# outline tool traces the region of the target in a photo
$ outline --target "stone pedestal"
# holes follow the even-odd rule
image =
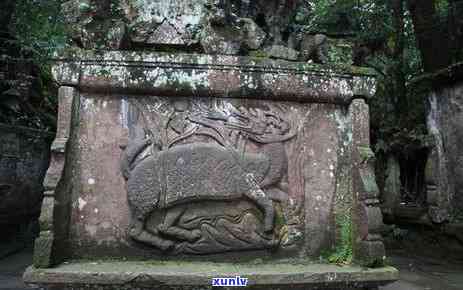
[[[45,287],[61,286],[65,289],[95,288],[206,289],[212,287],[213,278],[241,276],[257,289],[305,289],[360,289],[382,285],[397,279],[396,269],[382,266],[385,254],[380,232],[382,224],[373,169],[374,156],[369,146],[369,114],[365,99],[374,95],[374,76],[306,64],[249,57],[108,52],[100,55],[82,52],[68,57],[55,67],[55,76],[61,85],[60,96],[59,130],[53,148],[52,164],[46,177],[47,192],[41,219],[42,231],[36,242],[34,265],[26,271],[25,281]],[[328,264],[329,257],[335,257],[344,267]]]

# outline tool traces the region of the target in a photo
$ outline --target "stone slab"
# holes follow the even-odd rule
[[[45,269],[37,269],[31,266],[26,271],[24,275],[24,281],[28,284],[38,285],[44,287],[49,287],[62,285],[74,289],[81,287],[87,289],[106,289],[111,286],[117,289],[151,288],[160,289],[212,289],[212,278],[223,277],[239,277],[248,279],[248,289],[316,289],[321,286],[325,289],[356,289],[355,287],[376,287],[398,280],[398,271],[392,267],[385,267],[373,269],[368,269],[355,266],[341,266],[330,264],[317,264],[301,261],[265,263],[233,264],[227,263],[188,262],[159,261],[155,262],[131,261],[74,261],[64,263],[55,268]]]
[[[352,67],[343,68],[337,67],[323,67],[318,65],[261,58],[221,55],[214,55],[154,53],[110,52],[97,54],[86,51],[81,51],[70,56],[63,56],[55,60],[63,65],[56,65],[53,71],[56,80],[62,85],[77,87],[80,92],[90,92],[108,94],[131,94],[144,95],[220,97],[262,99],[323,103],[348,104],[357,96],[372,97],[375,92],[375,77],[369,70]]]

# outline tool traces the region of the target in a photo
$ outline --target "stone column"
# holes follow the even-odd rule
[[[401,190],[400,173],[400,166],[398,161],[396,157],[391,154],[387,159],[387,166],[385,183],[384,188],[384,192],[382,196],[382,201],[383,213],[387,216],[394,217],[394,211],[400,202]]]
[[[40,236],[35,240],[33,263],[35,267],[40,268],[50,267],[53,263],[53,253],[55,237],[55,228],[54,219],[56,223],[65,223],[65,220],[55,220],[55,207],[57,206],[55,192],[64,170],[66,144],[69,137],[72,105],[74,94],[74,88],[64,86],[59,88],[58,98],[59,106],[57,131],[55,139],[51,147],[51,154],[50,165],[44,180],[44,197],[42,205],[41,215],[39,219],[40,225]]]
[[[350,105],[349,109],[352,120],[352,170],[353,190],[354,198],[352,215],[353,225],[353,257],[355,262],[365,266],[377,266],[382,265],[385,257],[385,250],[381,235],[381,229],[383,225],[378,196],[379,192],[375,179],[374,168],[375,157],[370,147],[369,122],[369,108],[363,99],[354,99]]]

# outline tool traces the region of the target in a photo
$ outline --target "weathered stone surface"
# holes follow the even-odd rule
[[[230,23],[225,20],[219,21],[218,19],[212,18],[207,23],[200,34],[202,48],[206,53],[213,54],[225,54],[236,55],[248,50],[255,50],[260,48],[266,38],[266,34],[251,18],[240,18]]]
[[[431,151],[426,166],[426,178],[427,200],[429,204],[429,216],[433,222],[440,223],[447,221],[453,217],[461,216],[461,209],[463,205],[462,191],[463,185],[463,165],[462,167],[463,153],[460,143],[463,137],[463,115],[460,109],[463,105],[463,87],[458,83],[451,86],[445,86],[442,88],[431,91],[428,97],[428,107],[427,126],[432,138]]]
[[[110,49],[118,49],[120,48],[124,45],[123,41],[125,40],[126,34],[126,27],[125,23],[121,20],[117,21],[115,21],[109,24],[110,26],[108,29],[106,42],[107,40],[107,47]]]
[[[155,29],[155,31],[147,38],[146,43],[151,44],[161,44],[184,45],[185,41],[181,38],[181,36],[177,31],[174,26],[169,23],[165,21]]]
[[[302,61],[306,61],[311,60],[318,63],[328,63],[328,49],[327,36],[322,34],[305,34],[302,38],[300,46],[300,57]]]
[[[120,132],[120,128],[128,125],[121,124],[120,116],[134,116],[134,111],[144,112],[143,107],[136,104],[153,104],[149,107],[169,108],[169,98],[163,98],[152,100],[148,98],[142,99],[133,96],[127,100],[129,104],[127,113],[123,109],[126,105],[113,99],[96,99],[92,97],[85,97],[82,101],[86,106],[87,110],[82,112],[80,122],[83,125],[81,139],[82,144],[99,144],[102,140],[100,136],[106,132],[113,132],[113,144],[105,143],[88,149],[80,150],[78,163],[85,164],[84,160],[94,160],[96,161],[84,166],[80,183],[83,188],[76,193],[73,218],[71,230],[71,235],[75,242],[71,242],[74,246],[74,255],[86,255],[91,250],[89,246],[102,249],[94,253],[103,252],[113,255],[124,252],[128,255],[148,255],[149,253],[136,248],[127,248],[126,244],[129,239],[124,232],[120,232],[117,228],[125,228],[129,226],[129,217],[125,194],[118,172],[109,171],[102,168],[118,168],[117,159],[111,157],[121,151],[118,147],[119,141],[124,135],[124,131]],[[301,170],[312,166],[312,162],[303,158],[305,152],[294,148],[302,148],[310,143],[305,144],[301,141],[311,137],[308,134],[310,128],[316,127],[318,123],[307,123],[307,132],[301,133],[299,142],[288,140],[288,142],[297,142],[293,145],[289,144],[286,150],[290,150],[288,154],[288,164],[294,164],[288,169],[290,173],[289,185],[279,185],[280,189],[289,188],[288,194],[292,200],[292,205],[283,205],[283,214],[289,224],[281,228],[281,224],[275,224],[278,233],[276,237],[281,239],[282,246],[295,250],[300,244],[303,232],[301,225],[299,214],[296,214],[307,189],[302,186],[304,179],[309,180],[309,176],[301,175]],[[169,126],[167,143],[163,140],[162,144],[168,144],[174,141],[183,134],[187,134],[196,128],[190,126],[188,121],[183,121],[188,115],[181,116],[170,109],[166,112],[173,112],[172,121],[167,122]],[[239,100],[228,100],[224,99],[216,101],[204,99],[200,103],[191,99],[189,107],[203,106],[207,108],[231,108],[232,104],[240,104]],[[313,106],[308,105],[297,109],[286,108],[291,111],[281,116],[292,116],[291,123],[306,114],[312,115],[325,105]],[[325,225],[332,218],[330,209],[325,212],[325,205],[329,208],[331,197],[320,201],[320,210],[324,212],[319,218],[313,220]],[[323,237],[315,239],[317,247],[321,250],[326,247],[333,230],[325,227]],[[163,116],[157,115],[156,111],[151,110],[151,116],[143,122],[150,124],[147,128],[157,128],[155,124],[162,122]],[[334,176],[330,174],[335,165],[330,163],[321,163],[318,168],[326,173],[326,178],[330,181],[334,181]],[[330,182],[325,185],[321,179],[318,184],[334,194],[334,183]],[[327,121],[334,131],[336,127],[334,117],[327,117]],[[336,131],[325,132],[320,130],[318,134],[323,136],[326,140],[330,140],[329,134]],[[106,208],[103,204],[105,200],[113,200],[113,208]],[[155,227],[160,223],[155,220],[148,222],[148,228]],[[185,211],[184,215],[195,217],[194,212],[198,210],[191,207],[192,214]],[[323,148],[316,154],[322,158],[327,154]],[[331,110],[338,110],[336,106],[326,106],[326,114]],[[260,220],[257,224],[257,232],[262,232],[263,227]],[[335,138],[331,154],[337,154],[335,144],[337,142]],[[273,194],[271,187],[264,187],[268,195]],[[205,180],[213,178],[214,174],[208,174],[212,177],[198,178],[198,180]],[[107,228],[103,230],[97,224],[107,224]],[[109,115],[101,114],[111,108],[116,111],[108,111]],[[102,128],[94,127],[93,122],[99,123]],[[116,245],[119,250],[114,252],[111,247]],[[231,239],[227,237],[227,244],[231,245]],[[225,208],[222,215],[231,210]],[[314,201],[318,198],[314,196],[309,198]],[[316,247],[311,253],[316,256]],[[187,195],[189,191],[179,190]],[[280,156],[280,154],[274,154],[272,158]],[[266,105],[261,105],[273,107],[273,103]],[[179,147],[172,147],[180,149],[182,145],[174,145]],[[222,184],[228,179],[224,176]],[[158,188],[154,185],[147,188]],[[100,243],[101,240],[106,240],[106,243]],[[95,195],[95,192],[100,192],[100,195]],[[261,220],[259,211],[257,217]],[[90,124],[87,120],[94,120]],[[190,243],[189,248],[195,245]],[[184,229],[190,227],[183,225]],[[248,141],[248,146],[253,143]],[[184,222],[179,220],[180,225]],[[137,187],[135,182],[133,188]],[[94,214],[96,208],[98,213]],[[151,255],[157,254],[153,251]],[[141,112],[136,114],[141,116]],[[188,160],[184,158],[184,163]],[[210,203],[212,207],[215,203]],[[181,178],[177,178],[180,182]]]
[[[367,105],[363,99],[355,99],[349,107],[352,117],[352,143],[353,147],[352,156],[352,175],[354,198],[354,203],[352,216],[353,222],[354,240],[353,244],[354,258],[356,262],[369,267],[383,264],[385,257],[385,250],[381,235],[382,221],[382,215],[378,206],[379,202],[378,198],[379,190],[375,180],[374,167],[374,154],[370,148],[369,123],[369,110]]]
[[[266,33],[262,30],[262,28],[257,25],[252,19],[248,18],[242,18],[241,20],[243,29],[245,34],[244,41],[243,40],[245,47],[252,50],[256,50],[260,48],[264,42],[266,37]]]
[[[300,51],[299,60],[324,64],[349,65],[353,65],[353,41],[348,39],[329,37],[323,34],[307,33],[301,33],[300,40],[291,40],[294,47]]]
[[[269,32],[270,44],[278,45],[283,43],[283,35],[288,29],[297,11],[297,7],[304,1],[260,0],[254,1],[231,1],[234,5],[231,6],[231,10],[242,17],[252,18],[256,23],[263,22],[263,29]]]
[[[352,76],[350,70],[337,70],[323,68],[317,65],[279,61],[275,61],[268,59],[256,59],[248,57],[177,54],[151,54],[120,52],[109,52],[102,54],[83,52],[77,56],[69,56],[70,59],[80,57],[87,60],[81,62],[77,60],[73,62],[64,64],[63,68],[54,70],[59,82],[63,85],[76,86],[82,91],[105,92],[111,88],[120,92],[129,93],[133,92],[153,95],[186,96],[197,95],[219,97],[281,99],[299,101],[309,101],[327,103],[348,104],[354,95],[372,96],[375,92],[375,79],[368,71],[363,75]],[[186,68],[178,71],[174,68],[189,64]]]
[[[242,40],[242,31],[236,27],[218,26],[214,26],[208,23],[202,32],[202,36],[200,41],[203,49],[205,53],[212,54],[217,54],[234,55],[238,54],[241,48]]]
[[[285,46],[279,45],[272,45],[272,46],[265,48],[264,51],[269,57],[278,59],[293,60],[297,60],[298,56],[298,52],[295,50]]]
[[[96,57],[94,62],[88,62],[92,65],[87,67],[87,62],[81,62],[79,87],[81,92],[79,112],[78,127],[73,130],[81,144],[88,144],[89,147],[72,145],[71,149],[76,157],[75,162],[82,165],[79,170],[74,172],[73,176],[79,180],[73,187],[73,212],[71,216],[71,223],[70,238],[73,256],[83,256],[85,252],[102,253],[118,256],[122,253],[136,256],[147,255],[148,251],[134,247],[130,244],[130,240],[124,231],[118,229],[129,229],[130,220],[120,173],[108,171],[104,168],[118,168],[117,158],[112,157],[121,153],[119,146],[128,142],[121,142],[127,135],[127,128],[133,128],[135,120],[144,121],[144,132],[155,130],[150,136],[159,136],[150,142],[155,146],[162,144],[163,148],[168,144],[184,135],[188,137],[189,132],[197,127],[201,129],[204,125],[211,130],[217,126],[223,137],[233,133],[245,132],[245,136],[250,136],[251,132],[249,128],[261,128],[275,132],[279,130],[289,130],[290,136],[301,135],[293,141],[289,139],[284,147],[288,155],[288,166],[281,180],[273,178],[280,188],[287,192],[291,201],[289,205],[282,204],[282,212],[271,214],[276,216],[282,215],[287,224],[279,222],[274,223],[277,230],[275,238],[269,236],[267,241],[254,238],[248,240],[252,248],[273,248],[276,243],[272,240],[280,241],[281,247],[295,250],[300,247],[305,232],[313,233],[313,238],[307,240],[303,251],[310,256],[316,257],[323,249],[330,248],[335,240],[333,220],[332,204],[336,194],[343,194],[336,191],[335,175],[338,158],[343,160],[342,152],[349,149],[344,145],[340,148],[338,144],[349,144],[349,133],[345,129],[352,118],[343,114],[335,101],[333,105],[322,105],[308,104],[304,105],[293,103],[288,107],[281,107],[275,112],[277,98],[272,101],[261,101],[260,105],[245,104],[246,88],[252,89],[254,81],[243,75],[236,65],[236,72],[242,79],[239,88],[243,99],[206,99],[190,100],[183,104],[179,102],[170,102],[168,97],[146,98],[141,98],[134,95],[127,95],[127,99],[114,99],[103,97],[96,97],[95,92],[104,92],[100,89],[95,90],[100,84],[95,78],[122,77],[120,83],[133,82],[134,89],[136,84],[133,78],[136,69],[132,66],[139,57],[151,63],[155,60],[165,62],[169,61],[172,56],[166,56],[127,54],[110,53],[105,55]],[[162,236],[177,236],[176,240],[185,237],[189,243],[187,253],[196,253],[199,248],[195,246],[193,237],[189,238],[184,231],[178,231],[174,225],[182,225],[183,229],[188,228],[181,219],[168,226],[160,226],[156,219],[145,216],[146,226],[153,232],[160,231]],[[193,58],[186,55],[177,55],[176,59],[181,65],[175,71],[170,70],[169,76],[174,76],[176,72],[184,74],[183,66],[188,59],[192,65],[207,71],[211,69],[209,62],[215,59],[225,64],[230,61],[229,66],[239,59],[232,57],[222,57],[218,58],[206,57],[199,57]],[[272,229],[272,224],[264,219],[260,215],[265,216],[265,207],[260,201],[253,208],[248,205],[237,207],[243,209],[248,208],[261,213],[255,214],[256,220],[250,216],[249,225],[255,224],[257,231],[262,236],[264,231]],[[173,221],[178,217],[196,217],[201,208],[188,207],[188,211],[178,210],[172,212]],[[312,208],[307,206],[304,214],[307,222],[305,229],[297,226],[300,222],[299,209],[304,200],[308,203],[316,205]],[[285,199],[283,192],[273,190],[270,185],[262,185],[265,193],[281,200]],[[289,63],[267,62],[266,69],[271,67],[275,70],[292,68]],[[207,97],[210,93],[209,82],[219,80],[219,76],[213,75],[208,77],[207,82],[202,82],[202,89]],[[132,68],[128,70],[126,76],[120,75],[114,64],[119,63],[124,66],[126,62],[130,62]],[[255,167],[264,170],[266,159],[286,155],[281,153],[262,154],[262,164]],[[182,77],[186,87],[197,88],[199,83],[195,84],[197,77]],[[134,234],[138,241],[148,244],[153,244],[153,238],[149,238],[147,234]],[[147,200],[148,208],[142,202],[139,207],[145,209],[150,213],[154,208],[154,200]],[[138,180],[128,187],[138,191],[138,184],[148,184],[147,181]],[[258,67],[249,59],[240,59],[240,67],[247,62],[249,67]],[[266,134],[256,132],[259,137],[254,140],[265,144]],[[129,143],[127,150],[137,152],[145,148],[143,144],[138,149]],[[103,204],[103,200],[113,200],[113,208],[106,208]],[[279,89],[266,77],[270,84],[269,93]],[[247,148],[252,151],[266,147],[257,144]],[[273,120],[266,125],[262,116],[272,116]],[[169,245],[154,243],[158,249],[165,250]],[[236,246],[228,246],[229,249],[245,249],[241,243]],[[144,61],[144,66],[146,77],[152,77]],[[280,125],[275,121],[284,119],[288,116],[292,117]],[[341,86],[333,95],[346,93]],[[256,177],[258,187],[263,175],[258,173]],[[245,156],[244,160],[252,160],[251,155],[243,155],[239,152],[238,156]],[[157,82],[150,84],[155,88],[162,86],[162,82]],[[155,132],[163,132],[163,128],[167,129],[167,139],[161,134]],[[218,138],[219,144],[234,143],[229,141],[224,141]],[[171,192],[189,193],[180,188]],[[304,152],[309,152],[306,159],[299,156]],[[205,108],[222,108],[217,111],[209,111]],[[182,146],[183,141],[175,145],[179,151]],[[212,83],[214,87],[219,88],[223,83]],[[287,89],[297,93],[294,83],[292,87]],[[231,120],[238,117],[241,121],[236,124],[236,120],[228,124]],[[224,129],[229,127],[233,130],[226,134]],[[106,63],[112,66],[111,70],[106,70]],[[104,226],[103,232],[98,225],[103,222]],[[235,126],[247,118],[246,122],[237,127]],[[325,151],[327,143],[331,144],[328,151]],[[108,85],[114,86],[117,82],[111,81]],[[182,95],[176,89],[172,94]],[[155,184],[147,188],[158,188],[159,186]],[[316,87],[317,83],[308,83],[308,85]],[[196,190],[202,194],[209,190]],[[227,91],[232,92],[234,87],[228,87]],[[183,149],[195,148],[193,144]],[[149,158],[145,156],[143,162],[148,162]],[[198,231],[192,231],[197,239]],[[328,81],[335,86],[338,82]],[[327,80],[333,76],[327,73]],[[299,128],[303,127],[307,128],[301,132]],[[320,188],[318,192],[310,188]],[[220,252],[228,248],[222,246]],[[173,79],[165,81],[167,85]],[[223,212],[230,212],[225,207]],[[211,246],[208,251],[215,251]],[[62,96],[73,96],[69,93]],[[309,120],[302,116],[310,116]],[[306,122],[303,126],[298,122]],[[101,70],[108,73],[100,74]],[[301,69],[301,63],[296,66]],[[261,73],[267,73],[263,68]],[[241,190],[231,190],[236,193]],[[228,86],[235,84],[228,82]],[[177,108],[167,115],[173,108]],[[199,139],[203,143],[206,139]],[[294,148],[308,148],[303,150]],[[130,157],[130,161],[137,157]],[[241,223],[238,228],[245,225]],[[141,74],[136,74],[139,79]],[[99,172],[97,177],[94,172]],[[323,230],[319,225],[324,225]],[[159,69],[159,63],[155,66]],[[159,112],[156,108],[162,108]],[[209,135],[214,136],[213,131]],[[249,146],[253,142],[247,142]],[[136,170],[136,166],[130,170]],[[178,199],[174,199],[174,205]],[[281,113],[276,114],[279,109]],[[96,68],[101,65],[101,69]],[[211,195],[207,198],[215,197]]]
[[[52,234],[54,239],[43,240],[45,245],[52,245],[48,261],[38,262],[36,268],[60,263],[64,259],[104,259],[128,260],[149,259],[153,264],[165,259],[175,261],[195,260],[190,264],[195,270],[212,261],[243,262],[261,259],[266,261],[259,270],[280,263],[292,268],[301,255],[320,262],[320,253],[332,252],[335,247],[351,247],[340,243],[338,218],[352,219],[355,230],[352,237],[356,242],[354,254],[371,266],[381,260],[381,214],[376,206],[378,190],[371,172],[374,155],[369,147],[368,107],[363,99],[351,99],[360,95],[367,97],[375,92],[373,75],[326,69],[316,65],[259,58],[202,55],[106,52],[99,54],[81,51],[78,56],[66,58],[69,63],[54,71],[60,82],[75,89],[61,95],[60,102],[68,109],[72,98],[72,113],[63,115],[70,130],[55,141],[54,156],[65,153],[66,158],[55,163],[53,172],[62,172],[59,182],[50,178],[50,197],[55,197],[54,213],[44,212],[43,221],[53,216]],[[307,263],[299,269],[278,267],[279,274],[273,273],[269,267],[263,275],[247,273],[245,264],[239,270],[259,282],[254,286],[268,289],[286,287],[288,283],[329,289],[376,286],[392,278],[379,282],[355,271],[349,275],[333,274],[329,268],[310,268]],[[147,272],[138,272],[139,264],[131,262],[122,266],[136,287],[189,287],[209,285],[209,276],[177,275],[164,279]],[[108,287],[116,285],[127,277],[119,273],[92,273],[98,281],[90,279],[83,286],[77,281],[83,278],[81,270],[69,275],[32,269],[28,281],[46,284],[56,278],[70,287]],[[239,23],[241,18],[217,12],[216,18],[208,20],[208,25],[218,27],[229,21]],[[231,262],[216,267],[231,267]]]
[[[124,0],[120,1],[124,11],[125,18],[128,19],[130,30],[130,38],[135,43],[144,44],[142,43],[151,44],[180,45],[187,46],[198,42],[197,33],[201,28],[202,21],[206,16],[207,11],[205,5],[208,2],[204,0],[196,1],[189,0],[183,1],[137,0],[133,1]]]
[[[383,213],[390,215],[394,215],[394,208],[400,203],[401,197],[400,166],[397,159],[392,155],[388,157],[387,162],[386,176],[385,183],[382,196],[381,195],[382,203],[382,207]]]
[[[34,257],[34,267],[41,268],[49,267],[53,264],[59,262],[62,257],[60,257],[59,246],[56,246],[55,239],[64,242],[68,225],[66,216],[69,205],[67,200],[70,198],[63,196],[68,193],[61,187],[61,193],[55,194],[64,173],[66,144],[71,131],[72,106],[74,99],[74,88],[63,86],[59,88],[58,97],[59,106],[57,128],[55,139],[51,147],[51,152],[50,165],[46,173],[43,183],[45,190],[45,197],[43,201],[39,220],[41,233],[35,242]]]
[[[39,220],[40,228],[41,231],[52,231],[53,229],[53,216],[54,204],[55,200],[52,191],[46,191],[44,195],[45,195],[43,199],[42,204],[41,212]]]
[[[354,266],[339,267],[335,265],[315,264],[294,261],[290,264],[284,263],[227,264],[221,263],[187,262],[114,262],[75,262],[63,265],[53,269],[36,269],[31,267],[26,270],[24,277],[25,282],[49,287],[65,283],[70,287],[79,287],[85,285],[86,289],[109,286],[114,287],[153,288],[166,290],[175,289],[215,289],[212,285],[212,278],[223,277],[234,277],[238,276],[248,279],[247,289],[324,289],[335,290],[366,289],[363,287],[376,287],[398,279],[398,271],[390,267],[374,269],[366,269]]]
[[[92,0],[72,0],[63,3],[63,12],[69,27],[71,37],[78,46],[86,49],[99,48],[106,48],[115,49],[133,47],[144,47],[157,48],[174,47],[187,50],[200,50],[199,42],[203,51],[210,54],[247,54],[249,50],[257,50],[265,43],[268,47],[281,46],[274,52],[275,57],[296,60],[292,45],[282,36],[288,31],[292,30],[297,12],[308,8],[308,4],[302,1],[261,0],[257,1],[228,0],[224,1],[172,1],[168,2],[156,0],[119,0],[115,1],[105,0],[100,1]],[[314,53],[319,57],[325,54]],[[313,51],[321,52],[324,48]]]
[[[255,212],[248,216],[237,213],[249,222],[234,224],[244,234],[249,228],[248,246],[241,242],[233,244],[229,236],[227,246],[209,245],[207,251],[218,252],[250,248],[257,249],[273,248],[277,244],[292,251],[299,250],[314,258],[324,249],[333,247],[335,230],[332,203],[338,193],[335,174],[338,160],[344,160],[343,153],[349,141],[348,125],[352,117],[341,112],[344,101],[334,99],[332,105],[291,103],[286,106],[278,105],[279,94],[272,100],[249,103],[246,98],[254,95],[246,92],[257,89],[253,85],[269,82],[268,95],[283,89],[276,84],[276,80],[291,84],[284,96],[303,94],[311,98],[318,94],[326,93],[325,81],[304,82],[314,88],[299,90],[295,83],[300,74],[286,75],[276,72],[305,68],[299,64],[293,67],[290,63],[266,61],[264,66],[247,58],[176,55],[132,54],[109,53],[93,56],[95,60],[82,62],[72,73],[61,73],[56,76],[80,74],[79,117],[73,130],[81,146],[71,145],[76,164],[82,164],[73,175],[79,182],[73,184],[73,202],[69,234],[74,256],[103,253],[119,256],[123,253],[136,256],[159,255],[156,251],[151,252],[131,242],[124,229],[128,229],[131,222],[121,174],[104,168],[119,168],[116,156],[121,153],[120,146],[126,146],[130,162],[138,163],[136,155],[143,151],[143,163],[122,172],[127,179],[132,170],[138,171],[134,182],[128,181],[130,199],[131,191],[138,192],[139,188],[154,199],[140,199],[139,208],[143,214],[134,214],[142,219],[140,225],[163,238],[185,241],[188,247],[181,250],[177,248],[173,252],[199,253],[204,250],[194,244],[201,231],[184,223],[187,217],[201,221],[201,207],[183,207],[180,199],[171,194],[180,192],[189,200],[197,195],[201,200],[233,197],[227,191],[199,189],[185,190],[181,176],[188,176],[192,174],[175,175],[180,187],[172,187],[164,200],[153,191],[164,183],[153,181],[159,177],[143,174],[144,161],[150,163],[149,168],[160,164],[157,158],[165,159],[161,168],[169,164],[176,164],[169,154],[150,158],[148,152],[154,152],[159,145],[164,150],[183,150],[195,152],[205,146],[211,146],[205,164],[211,164],[215,151],[233,147],[234,142],[217,136],[233,136],[252,139],[229,152],[243,158],[245,171],[254,172],[256,187],[262,187],[264,193],[282,203],[275,212],[265,203],[246,198],[247,204],[234,203],[240,208]],[[214,89],[218,88],[237,98],[193,99],[172,102],[169,97],[149,98],[128,94],[125,99],[96,97],[107,88],[120,85],[146,93],[140,86],[144,79],[154,77],[151,86],[156,90],[165,85],[173,87],[170,95],[184,95],[178,88],[178,81],[183,81],[185,96],[190,95],[189,90],[202,89],[194,94],[210,96]],[[260,165],[245,167],[254,157],[254,150],[266,152],[265,143],[272,139],[267,131],[277,135],[273,142],[286,142],[282,148],[287,152],[288,164],[271,183],[262,179],[268,163],[277,156],[286,156],[282,153],[255,155]],[[160,243],[146,232],[139,232],[140,226],[132,223],[133,239],[161,250],[168,250],[172,243]],[[335,73],[341,81],[333,81],[331,73],[327,72],[326,83],[335,86],[330,93],[334,96],[350,95],[342,80],[346,75]],[[143,120],[144,133],[152,131],[148,136],[158,136],[148,144],[134,138],[133,127]],[[238,199],[244,198],[240,191],[248,195],[249,185],[233,182],[237,189],[232,191]],[[167,212],[172,223],[161,225],[154,216]],[[220,74],[212,64],[228,66],[233,73]],[[222,209],[224,213],[233,212],[219,204],[217,199],[211,205]],[[305,247],[301,248],[304,232],[309,232],[313,238],[305,240]],[[201,70],[210,76],[184,74],[190,71],[196,73]],[[105,208],[104,200],[113,200],[113,208]],[[159,73],[160,64],[170,62],[165,71]],[[282,139],[283,130],[295,139]],[[219,182],[213,181],[197,184],[204,187]],[[101,87],[102,82],[114,77],[118,78]],[[305,228],[301,227],[302,212],[306,218]],[[161,200],[163,204],[155,210],[155,200]],[[122,141],[128,134],[132,135],[131,142]],[[283,220],[273,224],[271,215]],[[254,74],[246,75],[247,68],[254,68]],[[301,209],[303,202],[316,205]],[[200,145],[208,140],[219,145]],[[158,78],[164,74],[170,77],[164,81]],[[249,149],[251,155],[236,152]],[[269,78],[267,71],[274,72],[275,78]],[[167,90],[161,90],[155,95],[166,94]],[[177,208],[173,211],[167,208],[171,204]],[[224,82],[223,76],[229,77],[230,81]],[[278,184],[279,190],[273,189],[273,184]],[[209,138],[196,139],[202,134]],[[224,153],[220,159],[223,168]],[[176,197],[170,203],[168,196]],[[263,234],[271,229],[273,234]],[[133,66],[140,63],[140,70]],[[306,75],[311,74],[308,65]],[[228,162],[233,165],[234,156]],[[218,238],[224,234],[217,231]],[[303,100],[302,95],[294,100]],[[160,133],[167,129],[166,136]],[[289,205],[284,199],[292,200]],[[192,230],[189,235],[184,229]],[[347,86],[352,80],[346,79]],[[153,72],[149,65],[153,63]],[[224,191],[221,195],[213,194]],[[263,78],[258,81],[252,78]]]
[[[384,245],[382,241],[360,241],[356,246],[357,255],[356,258],[359,264],[364,265],[368,265],[371,267],[377,265],[382,265],[386,256],[385,249]]]
[[[270,248],[279,243],[279,234],[274,238],[268,234],[276,229],[273,221],[276,215],[273,202],[288,201],[288,193],[281,190],[279,185],[287,169],[288,162],[283,143],[295,137],[298,129],[286,119],[280,111],[274,109],[246,108],[237,109],[228,103],[228,113],[203,108],[200,112],[193,109],[199,104],[191,100],[180,100],[173,103],[174,110],[167,119],[161,112],[150,111],[160,125],[153,127],[144,125],[143,132],[151,131],[153,136],[159,136],[154,140],[146,139],[140,128],[136,126],[134,137],[130,140],[121,160],[122,172],[127,181],[128,199],[132,214],[130,235],[133,239],[165,251],[174,246],[176,252],[208,253],[249,249]],[[239,222],[226,210],[222,213],[223,217],[213,223],[208,215],[196,214],[189,203],[209,201],[231,201],[245,199],[262,209],[262,222],[246,208]],[[150,231],[146,224],[149,215],[166,210],[163,221]],[[242,142],[254,143],[257,148],[248,153],[234,144],[237,140],[227,137],[234,135]],[[210,136],[209,140],[197,140],[199,136]],[[217,240],[227,240],[226,245],[214,242]],[[211,103],[208,107],[216,107],[220,105]],[[165,130],[168,136],[158,135]],[[223,227],[227,228],[227,233],[221,232]],[[139,114],[146,114],[142,108]],[[154,102],[155,107],[161,105]],[[262,153],[256,154],[256,150]]]
[[[335,118],[328,112],[333,111],[334,107],[318,105],[310,108],[309,114],[311,117],[306,119],[303,125],[306,130],[303,131],[304,141],[304,150],[300,155],[302,167],[305,170],[299,174],[303,174],[305,182],[303,190],[312,194],[305,195],[305,204],[312,205],[305,208],[305,234],[311,238],[305,239],[306,249],[306,254],[313,257],[319,256],[327,244],[333,247],[335,238],[334,232],[335,226],[333,216],[333,206],[332,202],[336,195],[336,168],[338,168],[338,163],[342,156],[340,147],[343,142],[339,138],[340,133],[338,120],[342,118],[343,114],[339,111],[335,113],[337,118]]]
[[[69,28],[69,34],[78,46],[90,49],[95,48],[102,48],[117,49],[122,48],[126,33],[126,28],[124,20],[121,14],[121,8],[118,3],[113,3],[110,1],[80,0],[71,0],[62,4],[62,9],[65,21]]]
[[[34,250],[33,265],[38,268],[47,268],[52,266],[52,260],[53,254],[52,254],[54,239],[53,233],[50,231],[42,231],[39,236],[35,241],[34,246]]]
[[[0,206],[0,225],[3,232],[0,242],[4,242],[17,235],[26,234],[21,232],[21,228],[26,228],[31,223],[37,220],[40,210],[43,194],[43,188],[40,184],[48,165],[49,157],[48,148],[52,135],[46,132],[22,127],[0,124],[0,195],[1,199]]]

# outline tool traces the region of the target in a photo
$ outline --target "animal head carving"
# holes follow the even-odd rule
[[[238,110],[234,111],[226,124],[227,127],[240,130],[245,133],[248,138],[259,143],[273,143],[282,142],[290,139],[296,135],[296,128],[293,126],[279,114],[271,108],[267,110],[263,110],[258,108],[253,108],[247,109],[242,107]]]

